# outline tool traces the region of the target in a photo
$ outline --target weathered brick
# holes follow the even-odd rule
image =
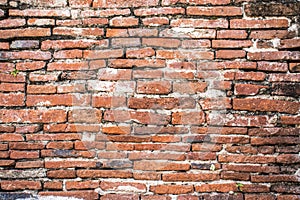
[[[187,15],[193,15],[210,16],[241,16],[242,14],[242,9],[239,7],[232,7],[229,6],[225,7],[187,7]]]
[[[154,192],[156,194],[184,194],[191,193],[195,190],[194,189],[192,185],[158,185],[154,186],[150,186],[150,191]]]
[[[228,21],[224,19],[209,20],[203,19],[174,19],[173,21],[172,19],[170,25],[173,27],[185,27],[202,28],[228,28]]]
[[[300,105],[299,103],[295,102],[277,100],[259,99],[239,99],[235,98],[234,100],[233,98],[233,109],[240,110],[259,111],[271,111],[288,113],[295,114],[299,111]]]
[[[269,19],[257,20],[239,19],[233,19],[231,20],[230,21],[230,27],[232,28],[241,29],[245,28],[258,29],[277,28],[284,28],[288,27],[288,20],[286,19]]]
[[[99,0],[95,0],[93,3],[93,7],[100,8],[114,8],[131,7],[135,7],[146,6],[146,7],[150,6],[154,6],[158,5],[158,0],[149,0],[141,1],[143,0],[128,1],[124,0],[118,1],[111,0],[103,1]]]

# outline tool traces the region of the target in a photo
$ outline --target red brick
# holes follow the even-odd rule
[[[3,92],[15,92],[19,91],[23,92],[25,90],[25,86],[24,84],[20,84],[6,83],[1,83],[0,86],[0,91]]]
[[[109,26],[116,27],[128,27],[137,26],[138,24],[138,19],[133,17],[114,17],[116,18],[112,18],[109,23],[111,25]]]
[[[202,48],[206,47],[210,47],[211,45],[209,40],[204,40],[205,39],[201,40],[183,40],[182,42],[182,46],[183,48],[192,49]]]
[[[45,161],[45,168],[55,168],[53,169],[59,168],[57,169],[64,168],[95,168],[96,166],[96,162],[94,161],[85,161],[67,160],[64,160],[60,161]]]
[[[9,45],[9,43],[7,42],[0,42],[0,49],[7,50],[10,48]]]
[[[26,104],[28,106],[54,106],[63,105],[67,106],[84,105],[89,105],[90,103],[90,96],[84,95],[77,96],[69,94],[62,94],[58,95],[28,95],[26,101],[27,101]]]
[[[149,18],[146,18],[142,20],[143,24],[146,26],[153,26],[168,25],[169,23],[169,19],[166,17],[153,17]]]
[[[127,29],[114,29],[108,28],[106,31],[106,37],[127,37],[129,36],[128,31]]]
[[[58,80],[58,74],[56,73],[49,73],[45,74],[35,73],[30,73],[29,76],[29,80],[33,82],[45,82],[54,81]]]
[[[90,7],[92,4],[92,0],[69,0],[69,5],[72,7],[79,8],[86,7]]]
[[[269,39],[280,38],[284,38],[286,37],[291,33],[287,30],[252,30],[250,33],[249,38],[258,39]]]
[[[89,17],[108,17],[118,15],[130,15],[130,9],[116,9],[113,7],[112,9],[96,10],[85,10],[81,11],[80,17],[84,18]]]
[[[199,103],[201,106],[203,110],[216,110],[231,109],[231,99],[229,98],[225,98],[222,97],[218,98],[207,98],[203,100],[200,100]]]
[[[227,61],[223,61],[221,62],[199,62],[197,65],[197,69],[200,71],[205,70],[209,70],[226,69],[256,69],[256,63],[254,62],[247,62]]]
[[[122,57],[123,55],[123,50],[121,49],[116,49],[112,50],[85,50],[83,56],[84,58],[91,59],[100,59],[111,58],[115,58]]]
[[[219,179],[219,175],[215,173],[198,173],[200,174],[194,173],[173,173],[168,174],[164,174],[163,176],[163,180],[166,181],[186,181],[184,182],[192,181],[197,182],[201,181],[205,181],[218,180]]]
[[[104,34],[104,30],[101,28],[71,28],[61,27],[57,27],[53,29],[53,35],[58,35],[71,36],[75,37],[82,36],[92,37],[93,36],[98,36],[96,37],[103,36]]]
[[[259,20],[237,19],[234,19],[230,20],[230,27],[233,28],[241,29],[246,28],[257,29],[276,28],[284,28],[288,27],[288,23],[289,24],[287,19],[267,19]]]
[[[293,125],[297,125],[300,124],[300,117],[298,116],[281,116],[280,119],[281,124]]]
[[[203,112],[174,112],[176,113],[172,113],[172,124],[180,124],[189,125],[193,124],[198,125],[203,124],[205,121],[205,117]]]
[[[93,96],[92,99],[92,103],[93,107],[95,107],[100,108],[98,107],[111,108],[122,107],[126,105],[126,98],[121,96]]]
[[[85,86],[85,84],[79,83],[78,84],[74,83],[75,84],[61,84],[57,86],[57,93],[64,93],[79,92],[84,92],[86,91]]]
[[[132,172],[124,170],[77,170],[77,176],[83,178],[131,178],[132,176]]]
[[[0,20],[0,26],[1,28],[5,28],[20,27],[25,25],[26,24],[26,20],[24,19],[20,19],[17,18],[13,19],[8,19]]]
[[[127,135],[131,133],[131,129],[130,126],[103,126],[102,128],[102,132],[106,134],[113,135]]]
[[[73,147],[73,142],[49,142],[46,146],[47,149],[72,149]]]
[[[142,109],[164,109],[183,108],[194,108],[195,106],[195,102],[193,99],[189,98],[160,98],[162,99],[154,98],[129,98],[128,102],[128,106],[129,108]]]
[[[235,75],[235,80],[246,80],[261,81],[265,80],[266,76],[266,74],[262,72],[236,72]]]
[[[66,112],[62,110],[1,110],[0,113],[0,120],[3,122],[9,122],[9,123],[14,122],[18,122],[21,120],[24,124],[25,122],[36,123],[48,123],[53,122],[57,123],[66,121]]]
[[[177,3],[181,3],[191,5],[205,5],[209,4],[216,5],[225,5],[230,3],[230,0],[191,0],[193,1],[189,0],[163,0],[162,3],[162,5],[173,5]]]
[[[15,166],[15,161],[13,160],[0,160],[0,166],[3,167],[8,167]]]
[[[130,152],[128,158],[131,160],[142,160],[140,159],[149,160],[176,160],[180,161],[181,160],[185,160],[185,155],[181,153],[162,153],[164,152],[159,153],[155,153],[137,152],[132,152],[131,154]]]
[[[101,142],[87,141],[75,141],[75,146],[73,147],[77,150],[83,150],[98,149],[100,150],[105,148],[105,143]]]
[[[53,19],[45,19],[31,18],[32,19],[28,19],[27,23],[29,24],[27,25],[32,25],[41,26],[50,25],[54,26],[55,24],[55,20]]]
[[[164,7],[160,8],[151,8],[143,9],[145,8],[140,9],[136,9],[134,12],[135,15],[137,16],[141,16],[158,15],[168,15],[183,14],[185,13],[185,9],[180,7]]]
[[[277,199],[280,200],[286,200],[287,199],[291,200],[295,200],[299,199],[299,195],[281,195],[277,196]]]
[[[280,170],[278,166],[262,166],[247,164],[223,164],[223,169],[226,170],[230,171],[245,172],[254,172],[273,173],[279,173],[279,169]]]
[[[142,45],[147,46],[158,47],[171,48],[175,48],[179,47],[181,42],[179,41],[181,40],[173,39],[157,38],[143,38],[142,41]]]
[[[150,57],[155,55],[155,53],[154,49],[153,49],[149,47],[145,47],[147,48],[137,49],[127,49],[126,52],[126,57],[129,58],[141,58]]]
[[[267,175],[269,176],[261,175],[251,175],[251,181],[255,183],[256,182],[269,182],[267,183],[274,182],[298,182],[298,178],[296,176],[292,175]]]
[[[238,191],[238,189],[236,185],[236,183],[221,183],[217,184],[218,183],[214,184],[204,184],[195,186],[195,191],[200,192],[223,192]]]
[[[71,111],[69,111],[68,117],[68,121],[71,122],[78,122],[93,123],[97,123],[101,122],[102,116],[102,112],[101,110],[93,109],[75,109]]]
[[[57,59],[66,59],[70,58],[68,59],[75,58],[82,58],[82,52],[83,54],[82,50],[78,50],[76,49],[74,50],[63,50],[55,52],[54,53],[53,57]],[[67,63],[70,65],[75,64],[73,63]],[[54,63],[49,63],[49,65],[48,66],[52,64]],[[52,70],[54,69],[49,69],[49,71]],[[59,63],[58,61],[57,63]],[[65,64],[67,64],[66,62]],[[58,68],[59,70],[59,67]]]
[[[149,195],[145,196],[147,195],[143,196],[145,195],[141,196],[141,200],[171,200],[171,197],[167,196],[153,195]]]
[[[234,93],[237,95],[256,95],[260,93],[260,91],[261,91],[268,88],[268,86],[259,85],[249,84],[241,84],[237,83],[236,85],[235,83]]]
[[[56,86],[52,85],[28,85],[27,88],[27,93],[30,94],[51,94],[56,93]]]
[[[229,172],[223,171],[221,174],[221,178],[225,180],[234,180],[245,181],[249,181],[250,179],[250,173],[245,173],[233,172]]]
[[[176,27],[169,29],[165,29],[160,32],[159,36],[161,37],[165,37],[182,38],[190,39],[193,38],[215,38],[216,32],[214,29],[195,29],[191,30],[190,28],[177,28]]]
[[[300,52],[298,51],[271,51],[267,52],[252,52],[254,53],[249,52],[248,55],[248,59],[251,60],[268,60],[272,61],[281,60],[299,60],[300,54]]]
[[[80,20],[57,20],[56,23],[56,25],[63,26],[74,26],[79,25],[83,22]]]
[[[113,68],[134,68],[132,67],[139,68],[145,67],[152,68],[161,68],[165,67],[165,61],[160,59],[151,59],[147,60],[139,59],[116,59],[112,60],[109,60],[109,66]]]
[[[21,4],[22,3],[28,4],[32,6],[37,6],[54,7],[62,7],[67,5],[67,1],[65,0],[52,0],[48,1],[38,0],[21,0]]]
[[[66,184],[66,189],[69,190],[75,190],[90,189],[94,189],[99,187],[99,181],[80,181],[82,182],[76,181],[67,181]]]
[[[119,69],[103,68],[98,70],[99,74],[99,79],[102,80],[106,80],[110,81],[117,80],[131,80],[132,69]]]
[[[234,100],[233,98],[233,109],[238,110],[260,111],[266,111],[281,112],[295,114],[298,112],[300,108],[300,104],[296,102],[278,100],[258,99],[239,99],[235,98]]]
[[[31,51],[27,50],[29,51],[13,52],[2,52],[2,57],[5,61],[6,59],[17,60],[22,59],[41,60],[47,60],[51,59],[51,54],[50,52],[38,51]]]
[[[48,182],[44,182],[43,186],[45,189],[56,190],[62,190],[63,184],[62,186],[62,182],[54,181],[50,181]]]
[[[106,194],[102,196],[101,196],[100,200],[113,200],[117,199],[124,200],[139,200],[139,195],[137,194],[124,194],[120,193],[122,194]]]
[[[37,193],[41,196],[53,196],[64,197],[77,198],[90,200],[94,200],[98,199],[98,193],[92,190],[82,190],[78,191],[44,191]]]
[[[280,40],[280,42],[279,49],[283,49],[294,48],[300,47],[300,39],[287,39],[283,40]]]
[[[66,9],[42,9],[44,10],[36,9],[30,9],[18,10],[13,9],[9,10],[9,15],[12,16],[27,16],[34,17],[32,16],[41,17],[70,17],[70,11]]]
[[[195,190],[194,189],[192,185],[156,185],[154,186],[150,186],[150,191],[155,193],[156,194],[184,194],[191,193]]]
[[[32,190],[38,190],[42,189],[41,182],[39,181],[35,181],[18,180],[14,181],[1,181],[1,188],[4,190],[23,190],[27,189]]]
[[[108,45],[108,41],[106,40],[98,40],[86,39],[84,40],[46,40],[42,42],[41,48],[42,50],[55,49],[76,48],[80,48],[99,47],[107,47]]]
[[[201,28],[228,28],[228,21],[224,19],[209,20],[205,19],[173,19],[175,20],[171,20],[171,24],[169,24],[173,27],[184,27]]]
[[[261,195],[253,194],[246,194],[245,196],[245,200],[254,200],[258,199],[267,200],[274,200],[277,198],[272,194],[259,194]]]
[[[137,84],[137,93],[146,94],[167,94],[171,92],[171,83],[167,81],[138,81]]]
[[[133,178],[137,180],[161,180],[161,175],[160,173],[152,172],[148,172],[145,171],[141,172],[137,172],[133,173]]]
[[[296,73],[298,74],[271,74],[269,75],[269,79],[267,79],[271,82],[283,82],[281,81],[288,82],[299,82],[300,77],[300,73]]]
[[[38,70],[44,68],[46,63],[42,61],[38,61],[34,62],[21,62],[16,64],[16,69],[21,71],[25,71]]]
[[[229,6],[227,7],[187,7],[187,15],[193,15],[210,16],[242,16],[242,9],[239,7],[235,7]]]
[[[244,30],[221,30],[217,31],[217,38],[220,39],[243,39],[247,38],[247,32]]]
[[[287,72],[288,70],[288,65],[286,63],[268,62],[258,62],[258,68],[257,68],[258,70],[267,71],[272,71],[283,72]]]
[[[189,164],[185,164],[170,162],[149,161],[135,161],[134,164],[134,168],[135,170],[139,170],[152,171],[152,170],[157,171],[172,171],[174,170],[181,171],[179,170],[186,171],[190,169],[190,165]]]
[[[300,72],[300,64],[298,63],[289,63],[289,70],[292,72]]]
[[[7,62],[3,62],[5,63],[0,63],[0,71],[4,73],[11,72],[15,69],[15,64]]]
[[[134,47],[142,45],[140,43],[140,39],[138,38],[113,38],[112,40],[111,38],[111,43],[112,47]]]
[[[246,52],[243,50],[220,50],[216,51],[216,58],[221,59],[229,59],[240,58],[244,58],[246,56]]]
[[[11,142],[9,143],[9,147],[10,149],[19,150],[37,150],[42,149],[46,146],[45,145],[41,143],[37,143],[21,142]]]
[[[13,159],[30,159],[39,158],[39,152],[37,151],[16,151],[14,150],[10,152],[10,158]]]
[[[215,48],[243,48],[252,46],[252,41],[248,40],[213,40],[212,43],[212,47]]]
[[[176,82],[174,83],[173,84],[173,92],[177,92],[181,94],[193,94],[205,92],[206,88],[207,88],[207,84],[204,82]]]
[[[47,177],[50,178],[60,179],[75,178],[76,176],[75,170],[50,170],[52,171],[47,171]]]
[[[21,29],[14,29],[0,30],[0,38],[2,39],[6,39],[20,37],[39,37],[50,36],[51,34],[50,29],[48,28],[25,28]]]
[[[102,181],[100,185],[100,188],[105,191],[110,190],[112,190],[120,192],[146,192],[146,188],[147,189],[145,184],[139,183],[121,182],[116,182]]]
[[[26,134],[26,139],[30,141],[33,140],[41,141],[45,140],[49,141],[64,140],[80,140],[81,138],[82,137],[78,134],[28,134],[27,136]]]
[[[43,161],[20,161],[16,163],[15,168],[20,169],[35,168],[40,168],[44,167],[44,165]]]
[[[218,160],[223,163],[223,162],[227,162],[244,163],[262,163],[260,164],[267,163],[274,163],[276,158],[277,157],[271,156],[259,156],[253,155],[255,156],[240,155],[234,154],[232,155],[220,155],[218,156]]]
[[[16,106],[23,106],[24,104],[24,96],[25,98],[24,94],[6,94],[0,93],[0,106],[5,106],[9,107]]]

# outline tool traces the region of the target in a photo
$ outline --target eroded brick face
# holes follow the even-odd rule
[[[263,199],[274,200],[299,199],[300,134],[300,76],[299,1],[295,0],[160,0],[22,0],[16,1],[0,0],[0,199],[25,199],[49,196],[70,197],[87,200],[171,200],[228,199],[241,200]]]

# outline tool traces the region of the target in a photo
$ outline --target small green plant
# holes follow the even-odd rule
[[[210,171],[215,171],[216,168],[214,164],[211,164],[210,169]]]
[[[12,75],[15,77],[19,74],[19,70],[15,69],[11,72],[11,76]]]
[[[241,183],[236,183],[236,185],[238,189],[238,190],[242,192],[243,190],[242,189],[244,185]]]

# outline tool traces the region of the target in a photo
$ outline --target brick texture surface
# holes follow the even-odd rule
[[[263,199],[270,200],[300,199],[299,151],[300,147],[300,40],[299,17],[300,3],[296,0],[71,0],[20,0],[16,1],[0,0],[0,199],[36,199],[40,197],[55,196],[59,199],[70,198],[89,200],[200,200],[217,200],[222,199],[245,200]]]

